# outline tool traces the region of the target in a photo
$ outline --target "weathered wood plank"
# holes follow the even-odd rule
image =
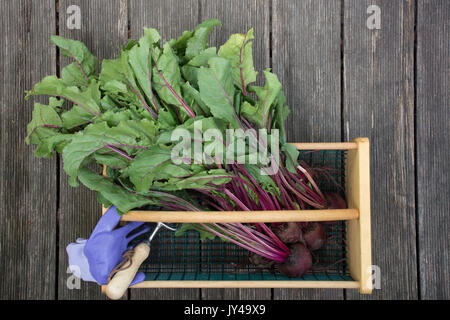
[[[201,0],[201,16],[200,22],[210,18],[216,18],[222,22],[222,26],[212,30],[210,37],[210,42],[211,46],[216,46],[218,51],[220,46],[226,42],[231,34],[236,33],[246,33],[250,28],[254,29],[253,51],[254,65],[255,70],[258,71],[258,82],[264,84],[264,77],[262,71],[270,66],[270,0],[240,0],[227,0],[213,1]]]
[[[158,0],[150,2],[143,0],[131,1],[129,10],[131,38],[137,39],[143,35],[143,27],[156,28],[160,33],[163,42],[179,37],[186,30],[192,30],[198,23],[198,1],[192,0],[185,1],[167,0]]]
[[[211,18],[216,18],[222,22],[222,26],[214,29],[211,34],[210,39],[211,46],[215,46],[218,50],[221,45],[226,42],[231,34],[236,33],[246,33],[250,28],[254,27],[253,53],[255,70],[259,71],[258,80],[259,83],[264,83],[262,70],[270,67],[270,52],[269,48],[270,30],[270,24],[269,17],[270,15],[269,0],[260,1],[256,0],[211,1],[201,0],[200,4],[201,8],[200,15],[202,21]],[[250,299],[271,299],[271,289],[202,289],[202,299],[221,299],[232,300],[237,299],[241,300]]]
[[[402,1],[344,0],[344,114],[343,112],[345,140],[357,137],[369,137],[371,143],[372,237],[373,264],[380,267],[381,289],[375,290],[371,296],[362,296],[352,290],[347,290],[347,299],[414,299],[418,297],[415,235],[414,138],[414,1]],[[366,23],[368,17],[367,8],[371,5],[377,5],[381,10],[381,29],[368,30]]]
[[[278,75],[283,86],[291,112],[286,122],[288,141],[297,142],[306,142],[341,141],[341,64],[340,39],[341,23],[340,19],[341,7],[339,1],[309,1],[274,1],[272,5],[272,61],[274,73]],[[343,290],[309,289],[274,289],[274,299],[343,299]]]
[[[130,1],[129,13],[131,38],[137,39],[143,35],[143,27],[150,27],[155,28],[160,32],[163,42],[180,36],[184,30],[192,30],[198,23],[198,0],[183,1],[171,0],[163,0],[151,1],[139,0],[137,1]],[[135,300],[173,299],[177,300],[184,299],[198,299],[200,296],[200,290],[195,288],[185,289],[179,289],[166,288],[162,289],[134,289],[130,290],[130,299]]]
[[[341,136],[340,77],[341,62],[340,57],[340,1],[307,1],[274,1],[273,5],[272,32],[272,59],[273,69],[282,82],[291,112],[286,123],[288,134],[288,140],[294,142],[307,142],[340,141]]]
[[[0,133],[1,145],[0,156],[2,167],[0,174],[0,215],[2,219],[0,226],[0,242],[1,247],[0,272],[2,276],[0,283],[0,298],[5,299],[55,299],[56,240],[57,170],[56,159],[36,159],[33,154],[34,148],[25,145],[26,125],[31,120],[34,101],[47,103],[47,97],[37,97],[25,102],[23,94],[44,76],[55,72],[55,50],[48,45],[50,36],[55,30],[55,10],[53,0],[39,2],[19,1],[8,1],[2,4],[2,18],[0,23],[1,69],[0,91],[1,101]]]
[[[449,220],[450,204],[448,193],[450,189],[450,168],[449,164],[450,154],[450,139],[448,134],[450,121],[450,44],[449,40],[450,28],[450,3],[446,1],[425,1],[419,0],[417,6],[417,70],[416,105],[417,179],[418,241],[420,280],[420,298],[425,299],[450,299],[450,269],[449,265],[450,257],[450,238],[448,232],[450,228]]]
[[[59,5],[59,34],[72,39],[83,41],[100,62],[104,58],[111,58],[120,52],[121,45],[127,41],[127,0],[101,0],[97,1],[79,0],[60,0]],[[60,224],[59,257],[59,276],[58,299],[106,299],[97,284],[81,282],[81,289],[68,289],[66,282],[69,276],[67,255],[65,247],[79,237],[88,238],[101,215],[101,206],[98,202],[95,193],[82,186],[75,188],[69,187],[67,176],[63,170],[61,160],[60,195],[60,205],[59,216]],[[68,29],[66,22],[69,16],[66,12],[69,5],[77,5],[81,10],[81,29]],[[61,68],[70,62],[69,59],[61,56]]]

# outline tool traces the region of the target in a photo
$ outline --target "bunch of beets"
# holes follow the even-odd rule
[[[345,202],[339,195],[322,193],[315,181],[319,176],[315,170],[298,161],[299,153],[294,146],[287,143],[284,124],[289,111],[278,77],[267,69],[263,71],[265,86],[255,85],[258,72],[254,71],[252,51],[253,29],[244,34],[234,34],[218,49],[207,45],[208,36],[213,28],[220,25],[219,21],[211,19],[162,44],[158,30],[145,28],[143,37],[138,40],[128,40],[116,59],[104,59],[98,72],[98,61],[83,43],[53,35],[51,41],[71,63],[61,69],[60,76],[47,76],[27,92],[26,99],[34,95],[50,95],[48,104],[35,103],[32,119],[28,126],[27,144],[36,144],[35,156],[47,158],[52,157],[55,152],[61,154],[65,171],[72,186],[78,186],[80,182],[97,193],[99,201],[106,206],[115,205],[120,213],[148,206],[158,206],[161,210],[190,211],[231,211],[320,209],[345,207]],[[318,223],[301,224],[297,223],[275,224],[255,223],[205,223],[200,224],[183,224],[177,231],[178,236],[191,229],[198,230],[202,239],[211,239],[217,237],[245,248],[262,259],[277,262],[282,273],[297,278],[312,266],[310,251],[322,247],[326,237],[322,225]],[[190,149],[180,157],[181,161],[174,164],[173,155],[180,142],[172,139],[180,129],[190,133],[191,140],[201,144],[202,156]],[[211,129],[215,136],[198,135],[199,123],[203,131]],[[265,128],[266,136],[256,139],[256,134]],[[241,143],[245,143],[250,139],[243,151],[235,147]],[[278,168],[269,174],[263,174],[268,167]],[[253,162],[229,160],[234,159],[257,159]],[[247,134],[226,135],[229,130]],[[262,147],[268,151],[262,155],[257,152]],[[101,172],[103,167],[107,167],[105,176]]]

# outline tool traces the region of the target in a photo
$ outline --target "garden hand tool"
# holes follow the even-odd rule
[[[150,231],[150,226],[144,225],[144,222],[131,222],[122,227],[114,229],[120,221],[120,216],[117,212],[116,207],[112,206],[105,213],[98,222],[91,235],[88,240],[80,238],[74,243],[69,244],[66,249],[69,257],[69,268],[75,276],[79,277],[85,281],[92,281],[101,284],[107,284],[109,275],[116,265],[123,260],[122,254],[131,248],[130,242],[137,237],[142,234]],[[134,284],[141,282],[145,277],[144,273],[138,273],[131,283]]]
[[[110,298],[115,300],[121,298],[126,291],[129,286],[133,285],[132,281],[135,277],[135,275],[143,261],[145,261],[149,255],[150,251],[150,244],[152,240],[161,227],[164,227],[172,231],[176,231],[177,230],[161,222],[158,222],[155,228],[148,239],[140,243],[134,248],[133,253],[130,259],[131,261],[129,265],[125,268],[118,271],[109,282],[106,288],[106,295]]]

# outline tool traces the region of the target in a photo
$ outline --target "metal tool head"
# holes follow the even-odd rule
[[[171,227],[161,222],[158,222],[155,228],[147,240],[149,244],[150,243],[154,237],[161,227],[163,227],[171,231],[176,231],[176,228]]]

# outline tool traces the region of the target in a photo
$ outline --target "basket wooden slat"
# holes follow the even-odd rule
[[[121,221],[133,221],[156,222],[163,221],[169,223],[213,223],[218,222],[222,223],[243,222],[249,223],[266,222],[285,222],[294,221],[298,222],[317,221],[328,221],[349,220],[358,219],[360,212],[356,209],[335,209],[331,210],[283,210],[281,215],[279,211],[239,211],[197,212],[175,211],[147,211],[133,210],[123,216]]]

